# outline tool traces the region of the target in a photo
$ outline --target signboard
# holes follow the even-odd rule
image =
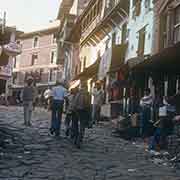
[[[5,66],[0,66],[0,76],[7,77],[7,78],[11,77],[12,73],[12,66],[9,62],[9,64]]]
[[[11,57],[16,56],[20,54],[21,54],[22,50],[21,45],[20,45],[15,42],[11,42],[8,44],[3,46],[3,49],[5,53],[9,56],[13,56]]]

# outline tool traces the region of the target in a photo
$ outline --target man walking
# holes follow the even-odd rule
[[[77,147],[80,148],[80,144],[83,140],[84,135],[85,133],[85,129],[88,125],[89,117],[90,106],[91,100],[90,96],[87,90],[86,84],[87,83],[83,82],[81,83],[81,87],[78,93],[76,94],[74,102],[74,108],[77,114],[78,120],[73,121],[73,123],[75,138],[74,142]],[[80,124],[80,128],[79,126]]]
[[[31,126],[31,120],[33,108],[33,102],[35,98],[35,91],[33,85],[33,79],[30,75],[27,79],[27,84],[24,88],[22,95],[23,102],[24,112],[24,124],[27,126]]]
[[[50,86],[48,86],[48,90],[47,88],[44,93],[45,107],[46,109],[48,107],[50,103],[50,99],[52,95],[52,91]]]
[[[100,115],[101,107],[104,101],[104,93],[102,89],[101,88],[101,84],[98,80],[98,82],[96,82],[95,87],[92,93],[92,94],[94,97],[93,107],[92,112],[92,117],[93,123],[97,124],[100,120]]]
[[[153,104],[153,98],[151,94],[151,92],[149,88],[148,88],[144,90],[144,96],[141,98],[140,103],[141,112],[140,115],[140,133],[145,142],[145,148],[147,148],[148,138],[152,133],[153,125],[151,122],[152,118],[151,120],[151,108]]]
[[[68,102],[68,104],[66,112],[65,124],[66,128],[66,136],[69,136],[70,132],[69,134],[70,130],[72,131],[72,127],[73,128],[72,124],[73,126],[74,122],[73,120],[78,120],[76,119],[75,118],[74,106],[73,108],[74,104],[75,97],[78,91],[77,88],[73,88],[67,96],[67,98],[66,98]],[[71,135],[72,135],[72,132],[71,131]]]
[[[57,82],[57,86],[55,86],[52,90],[52,116],[50,132],[52,136],[53,135],[59,136],[60,134],[61,124],[63,109],[64,99],[67,93],[67,91],[64,87],[63,83],[59,82]]]

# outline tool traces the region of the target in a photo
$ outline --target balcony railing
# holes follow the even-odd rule
[[[104,10],[105,13],[104,14],[105,17],[120,1],[121,0],[106,0],[105,12]]]

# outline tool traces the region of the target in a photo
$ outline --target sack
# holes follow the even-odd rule
[[[163,117],[167,116],[167,106],[161,106],[163,107],[159,107],[159,117]]]
[[[167,111],[169,112],[173,112],[171,113],[176,112],[176,108],[174,106],[170,105],[167,106]]]
[[[139,115],[140,114],[136,113],[132,115],[131,118],[131,126],[134,127],[138,127],[139,123]]]

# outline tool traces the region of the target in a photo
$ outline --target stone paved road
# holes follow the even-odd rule
[[[50,116],[46,111],[38,109],[34,114],[33,127],[31,128],[25,128],[22,124],[23,115],[21,108],[11,107],[0,107],[0,139],[4,138],[4,141],[0,149],[0,180],[180,180],[180,173],[167,166],[153,164],[150,160],[148,155],[145,154],[141,146],[136,146],[119,138],[112,137],[109,129],[105,126],[96,128],[87,132],[83,148],[79,150],[74,147],[68,139],[62,136],[61,138],[56,138],[48,136],[48,129]]]

